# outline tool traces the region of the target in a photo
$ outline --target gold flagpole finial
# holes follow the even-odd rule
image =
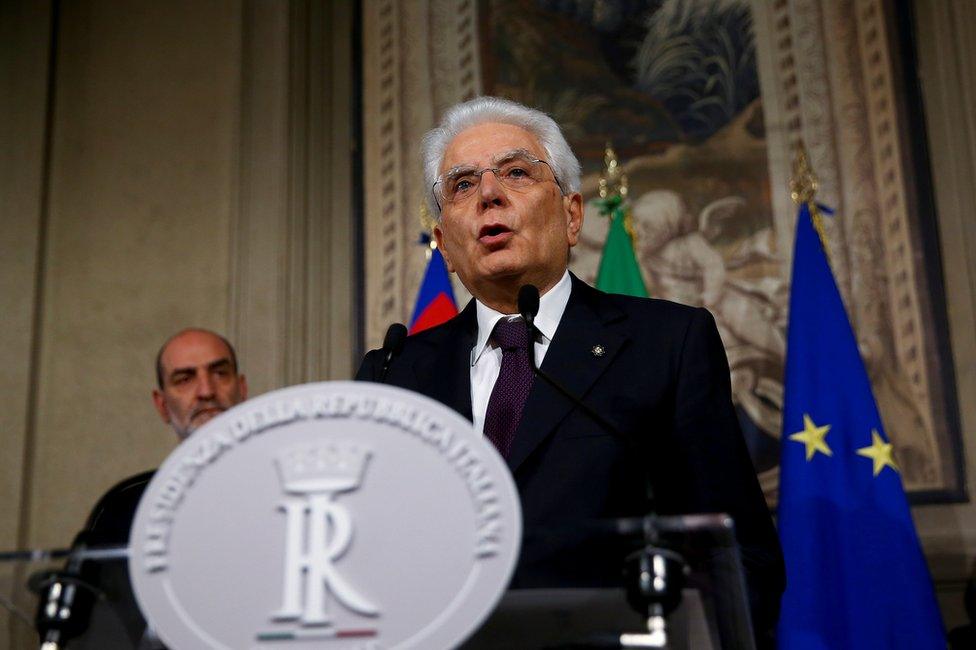
[[[613,148],[611,143],[608,142],[605,149],[604,162],[604,168],[599,180],[599,194],[601,199],[605,199],[612,194],[619,194],[622,198],[626,198],[627,194],[627,187],[628,183],[626,174],[622,173],[617,156]]]
[[[809,163],[809,158],[802,140],[797,143],[795,156],[793,162],[793,174],[790,181],[790,189],[791,199],[797,204],[813,202],[819,186],[818,180]]]
[[[437,243],[433,236],[433,232],[434,228],[437,224],[437,220],[432,215],[426,201],[421,200],[419,211],[419,219],[423,234],[429,238],[428,244],[425,250],[427,260],[429,261],[433,250],[437,248]]]
[[[606,207],[606,214],[612,221],[618,213],[622,215],[624,228],[630,237],[632,243],[636,250],[636,235],[629,207],[626,202],[628,191],[628,180],[619,163],[617,155],[613,148],[612,143],[608,142],[605,147],[604,168],[599,180],[599,197]]]
[[[424,232],[432,236],[434,228],[437,224],[437,220],[433,216],[430,211],[426,201],[421,200],[419,211],[419,218],[421,227]]]
[[[813,225],[820,239],[824,251],[829,255],[828,241],[822,215],[816,201],[816,194],[819,188],[819,182],[809,162],[809,158],[802,140],[799,140],[796,147],[796,152],[793,162],[793,172],[790,182],[790,197],[796,205],[807,204],[811,217]]]

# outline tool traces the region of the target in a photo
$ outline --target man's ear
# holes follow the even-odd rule
[[[450,252],[445,248],[443,243],[444,241],[443,234],[439,225],[433,228],[433,233],[434,239],[445,261],[448,271],[453,273],[455,270],[451,260]]]
[[[567,241],[570,247],[574,246],[578,243],[582,226],[584,215],[583,203],[581,194],[577,192],[563,197],[565,211],[567,222]]]
[[[165,398],[161,391],[155,388],[152,393],[153,402],[156,409],[165,424],[171,424],[171,419],[165,404]]]
[[[241,402],[247,399],[248,390],[246,377],[244,374],[239,374],[239,380],[240,392]]]

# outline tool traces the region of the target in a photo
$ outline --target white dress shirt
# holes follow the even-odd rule
[[[495,383],[499,375],[503,351],[489,338],[497,322],[503,318],[514,319],[520,316],[503,314],[476,301],[476,310],[478,326],[478,338],[471,352],[471,364],[470,375],[473,424],[477,432],[483,432],[485,418],[488,402]],[[534,343],[534,353],[537,366],[541,366],[546,353],[567,305],[571,293],[572,283],[567,270],[557,284],[541,296],[539,311],[534,322],[539,335]]]

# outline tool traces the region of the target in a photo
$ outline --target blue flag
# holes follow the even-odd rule
[[[946,648],[945,635],[930,576],[921,549],[890,442],[886,437],[855,338],[807,205],[799,211],[794,257],[789,319],[779,503],[779,529],[787,570],[787,587],[783,599],[777,641],[781,649],[903,648],[908,649]]]

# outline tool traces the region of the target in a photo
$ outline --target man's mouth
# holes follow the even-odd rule
[[[210,418],[214,417],[220,413],[224,411],[224,409],[217,406],[210,406],[195,411],[193,414],[191,419],[196,419],[202,417]]]
[[[513,231],[503,224],[495,223],[483,225],[479,231],[478,238],[479,242],[490,248],[496,248],[504,245],[513,234]]]

